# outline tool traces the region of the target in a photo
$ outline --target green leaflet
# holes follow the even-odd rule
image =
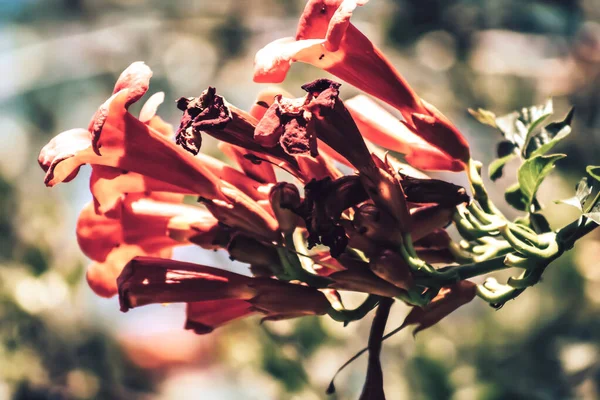
[[[580,180],[576,186],[576,193],[574,197],[567,199],[555,201],[558,203],[569,205],[576,208],[582,212],[584,211],[584,205],[586,201],[592,193],[592,187],[588,185],[588,179],[585,177]]]
[[[592,209],[588,212],[583,215],[600,225],[600,202],[597,202],[592,208]]]
[[[526,146],[523,151],[524,156],[526,159],[545,154],[557,144],[571,133],[572,130],[571,125],[574,111],[573,107],[563,121],[552,123],[541,129],[541,131],[534,135],[530,136]]]
[[[520,211],[527,211],[527,204],[525,196],[520,187],[518,183],[515,183],[508,188],[505,192],[505,200],[514,208]]]
[[[519,169],[518,174],[518,185],[525,202],[525,210],[528,211],[537,191],[539,186],[544,179],[553,168],[555,163],[567,155],[562,154],[556,154],[552,155],[539,155],[526,160]]]
[[[475,110],[468,108],[468,112],[481,123],[492,127],[497,128],[496,121],[496,115],[491,111],[479,108]]]
[[[501,157],[493,161],[489,166],[489,176],[492,181],[499,179],[502,175],[504,166],[510,161],[516,157],[517,157],[517,153],[512,153],[502,157]]]
[[[537,127],[549,116],[553,113],[553,107],[552,100],[549,98],[545,104],[528,107],[500,117],[496,118],[495,123],[502,133],[506,140],[514,144],[516,148],[523,152],[530,140]]]

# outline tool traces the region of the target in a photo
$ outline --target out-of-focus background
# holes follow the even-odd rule
[[[120,71],[134,61],[143,60],[155,71],[150,91],[166,91],[166,101],[158,112],[168,121],[176,125],[180,115],[173,102],[180,96],[196,96],[210,83],[233,104],[248,108],[261,86],[251,82],[254,51],[276,38],[293,34],[304,0],[0,0],[0,399],[321,399],[336,368],[366,344],[371,317],[344,327],[324,317],[260,324],[258,318],[236,323],[203,337],[183,330],[184,308],[176,305],[148,307],[120,314],[117,299],[97,299],[84,282],[86,260],[77,247],[74,230],[78,212],[89,199],[85,167],[75,181],[47,190],[36,160],[40,148],[53,136],[66,129],[86,126],[99,104],[107,98]],[[553,200],[570,197],[587,164],[600,163],[600,0],[373,0],[356,12],[353,22],[381,47],[419,93],[453,119],[472,143],[475,156],[486,163],[492,160],[499,133],[476,123],[466,112],[467,107],[491,108],[498,115],[554,97],[557,120],[573,105],[576,109],[573,135],[558,148],[569,154],[541,189],[540,199],[548,205],[550,223],[557,228],[577,216],[566,207],[553,204]],[[408,330],[385,342],[383,356],[386,389],[389,399],[600,399],[600,235],[593,234],[548,269],[542,282],[497,312],[477,300],[413,340]],[[357,399],[363,382],[367,360],[359,359],[338,377],[336,399]],[[243,271],[244,266],[232,266],[224,254],[182,249],[176,257]],[[284,88],[299,95],[299,85],[325,74],[309,66],[295,64]],[[515,167],[509,165],[493,194],[500,200],[504,189],[514,179]],[[399,326],[408,309],[396,303],[388,328]],[[357,93],[345,84],[345,96]],[[214,143],[205,149],[216,155]]]

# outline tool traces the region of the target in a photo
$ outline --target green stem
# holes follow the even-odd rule
[[[296,251],[292,235],[285,235],[284,239],[286,248],[276,248],[284,269],[284,276],[279,277],[285,280],[296,280],[304,282],[313,287],[318,288],[326,288],[332,282],[328,278],[322,277],[311,273],[304,269],[298,257],[295,253]]]
[[[432,266],[418,257],[412,243],[412,239],[410,234],[405,234],[403,237],[403,242],[400,246],[400,252],[404,259],[413,270],[429,276],[429,277],[436,278],[443,280],[451,280],[456,279],[456,274],[451,270],[443,272],[438,271]]]
[[[515,236],[510,227],[508,225],[500,229],[501,234],[514,249],[521,254],[527,257],[542,259],[553,257],[559,250],[558,244],[554,238],[548,240],[548,246],[542,249],[525,243]]]
[[[383,298],[384,297],[373,295],[369,295],[361,305],[355,309],[351,310],[343,309],[345,310],[338,310],[332,307],[328,311],[329,316],[336,321],[347,323],[361,319],[369,313],[372,309],[376,307]]]
[[[481,170],[481,163],[471,159],[468,165],[467,173],[471,186],[474,197],[478,202],[486,213],[506,219],[504,216],[495,206],[490,200],[482,180],[480,172]]]
[[[482,262],[452,267],[446,267],[439,270],[441,272],[450,271],[454,271],[458,276],[458,280],[463,280],[486,274],[492,272],[508,268],[504,263],[504,257],[506,256],[502,255]]]

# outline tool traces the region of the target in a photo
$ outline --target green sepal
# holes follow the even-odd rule
[[[600,166],[587,166],[586,171],[589,175],[595,179],[595,180],[600,181]]]

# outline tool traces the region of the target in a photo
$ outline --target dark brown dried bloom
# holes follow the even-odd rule
[[[310,155],[314,157],[318,155],[316,135],[312,118],[312,114],[303,108],[308,98],[303,98],[293,99],[285,98],[281,95],[277,95],[272,105],[268,108],[263,117],[256,126],[254,133],[254,138],[257,142],[266,147],[274,147],[280,144],[284,151],[291,155]]]
[[[347,244],[347,239],[344,229],[339,223],[342,213],[347,209],[367,200],[367,196],[357,176],[346,176],[335,180],[328,178],[321,180],[314,180],[305,185],[305,198],[300,206],[293,210],[304,219],[309,234],[308,239],[309,249],[318,244],[329,246],[333,258],[339,256],[344,250]]]
[[[217,95],[215,88],[210,87],[197,98],[180,98],[177,104],[178,108],[184,112],[176,137],[177,143],[194,154],[198,153],[201,143],[201,133],[205,132],[220,140],[246,149],[254,152],[268,155],[283,161],[296,170],[297,166],[296,160],[278,147],[268,148],[262,146],[254,140],[253,136],[258,120],[246,112],[241,110],[226,102],[221,96]]]

